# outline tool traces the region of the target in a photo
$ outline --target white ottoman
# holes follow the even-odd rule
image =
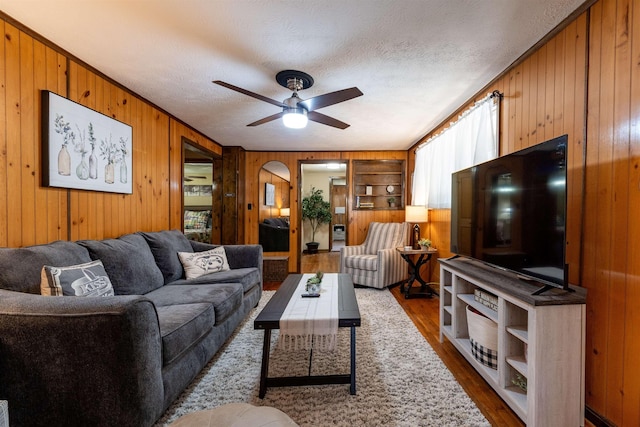
[[[197,411],[183,416],[171,424],[171,427],[278,427],[288,427],[299,426],[292,419],[283,412],[275,408],[255,406],[247,403],[232,403],[208,410]]]

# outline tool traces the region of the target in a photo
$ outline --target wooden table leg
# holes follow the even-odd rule
[[[264,334],[263,350],[262,359],[261,372],[260,383],[259,398],[264,398],[267,388],[267,380],[269,365],[269,361],[271,341],[271,329],[265,329]]]
[[[356,333],[355,326],[351,326],[351,335],[350,342],[351,340],[350,352],[351,364],[350,362],[351,368],[350,377],[350,394],[355,396],[356,392]]]

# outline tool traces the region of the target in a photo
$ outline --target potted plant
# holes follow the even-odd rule
[[[428,249],[431,245],[431,240],[429,239],[423,238],[419,240],[418,243],[423,249]]]
[[[395,203],[396,200],[395,197],[390,197],[387,199],[389,206],[389,207],[394,208],[396,206]]]
[[[332,217],[329,202],[324,200],[322,196],[322,190],[312,187],[310,195],[302,199],[302,220],[308,220],[310,224],[312,232],[312,241],[307,243],[306,243],[308,253],[317,253],[319,243],[315,241],[315,233],[321,225],[331,223]]]

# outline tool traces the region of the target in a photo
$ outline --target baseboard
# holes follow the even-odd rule
[[[585,406],[585,419],[589,421],[595,427],[616,427],[616,424],[604,417],[588,406]]]

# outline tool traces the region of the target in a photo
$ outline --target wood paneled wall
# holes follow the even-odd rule
[[[291,174],[290,188],[291,230],[290,238],[289,267],[290,272],[298,271],[298,264],[302,250],[300,243],[298,224],[300,212],[299,201],[300,161],[324,161],[382,159],[407,159],[407,151],[336,152],[247,152],[246,153],[245,217],[244,227],[245,235],[245,243],[258,243],[259,204],[261,192],[258,178],[262,166],[269,161],[277,160],[283,163],[288,167]],[[370,222],[374,221],[387,222],[404,222],[404,211],[395,210],[365,211],[354,211],[350,183],[349,188],[347,207],[349,220],[347,227],[347,245],[354,245],[363,242]],[[350,181],[351,168],[349,165],[348,184]],[[247,204],[252,204],[252,210],[247,209]]]
[[[141,230],[149,231],[181,227],[182,179],[181,141],[184,136],[215,153],[221,153],[221,147],[95,71],[68,56],[60,49],[31,35],[26,31],[0,18],[0,27],[4,36],[0,45],[0,202],[0,246],[16,247],[49,242],[54,240],[103,239]],[[41,153],[41,90],[49,90],[133,127],[132,156],[133,194],[129,195],[42,187]]]
[[[640,426],[640,365],[636,362],[640,349],[640,210],[640,25],[640,2],[631,0],[600,0],[537,50],[496,79],[486,92],[496,89],[505,94],[501,106],[500,151],[503,155],[566,133],[569,137],[567,251],[571,283],[587,288],[586,403],[590,410],[618,426]],[[439,256],[448,255],[450,218],[449,210],[431,211],[430,233],[435,245],[440,249]],[[409,150],[410,172],[414,163],[414,151]]]
[[[582,268],[583,284],[588,290],[587,315],[587,403],[596,411],[620,426],[640,425],[640,365],[637,358],[640,353],[640,66],[640,2],[625,0],[601,0],[591,8],[590,17],[587,132],[584,245],[584,254]]]
[[[507,154],[564,134],[569,136],[568,185],[567,260],[569,264],[571,283],[578,284],[579,280],[583,175],[584,126],[587,26],[587,15],[583,14],[538,50],[502,75],[483,93],[459,109],[465,110],[494,90],[501,92],[503,96],[500,106],[500,155]],[[433,244],[439,250],[438,257],[450,257],[450,209],[430,210],[429,234]],[[415,148],[409,151],[410,173],[415,168]],[[423,141],[445,129],[449,125],[443,125],[426,136]],[[432,277],[438,278],[438,269],[434,269]],[[450,118],[443,123],[450,123]]]

